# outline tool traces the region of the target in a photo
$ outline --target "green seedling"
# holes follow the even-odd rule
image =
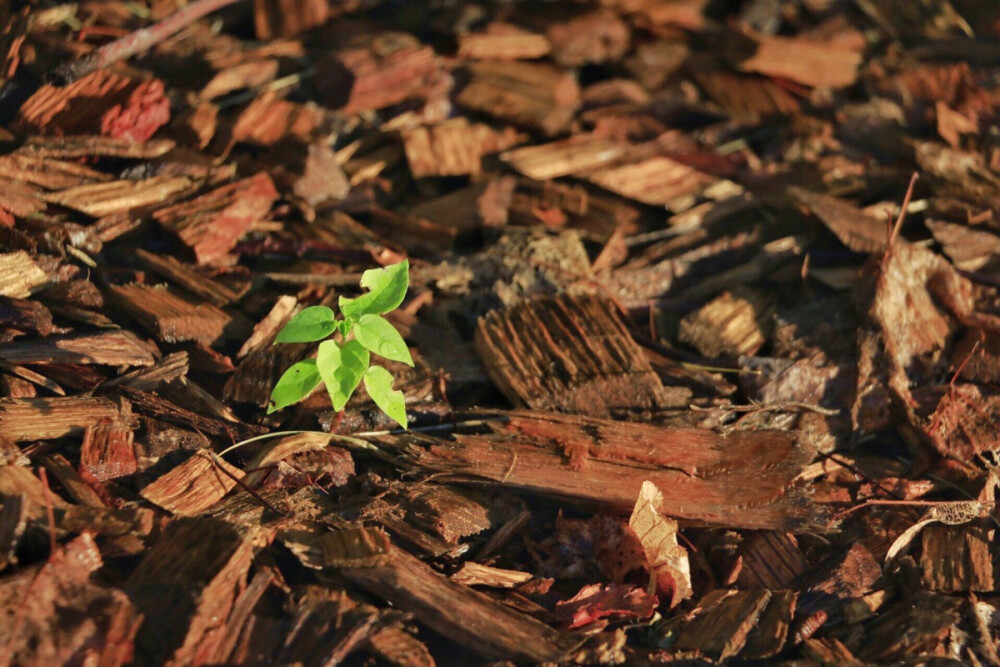
[[[270,397],[268,414],[303,400],[322,382],[326,387],[336,412],[342,410],[361,382],[376,405],[403,428],[408,428],[402,391],[392,389],[393,377],[384,367],[370,365],[372,354],[413,366],[411,355],[401,335],[384,316],[398,307],[404,299],[409,283],[408,260],[384,268],[366,270],[359,284],[369,291],[352,300],[341,296],[338,305],[343,318],[337,318],[333,310],[325,305],[306,308],[293,317],[276,336],[275,343],[301,343],[321,341],[315,358],[302,360],[290,367],[277,382]]]

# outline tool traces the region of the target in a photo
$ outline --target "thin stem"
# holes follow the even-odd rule
[[[279,431],[256,436],[236,443],[216,454],[221,457],[239,448],[252,443],[277,438],[305,434],[319,435],[334,440],[347,443],[366,450],[380,451],[379,448],[362,439],[368,437],[376,437],[390,435],[401,435],[407,433],[418,432],[427,433],[441,431],[450,431],[460,427],[472,427],[484,425],[490,421],[500,421],[498,420],[483,420],[479,419],[447,424],[430,425],[421,427],[414,427],[407,430],[399,429],[362,432],[351,435],[333,434],[324,431],[302,430]]]

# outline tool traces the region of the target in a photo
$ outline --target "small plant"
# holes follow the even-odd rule
[[[409,283],[408,260],[384,268],[367,270],[363,274],[359,285],[369,291],[354,299],[339,297],[339,308],[344,319],[338,319],[331,307],[315,306],[306,308],[293,317],[276,336],[275,343],[300,343],[320,341],[316,359],[306,359],[291,366],[276,383],[270,398],[268,414],[301,401],[323,381],[336,411],[342,410],[362,380],[369,395],[378,407],[406,430],[407,422],[403,393],[392,388],[394,378],[384,367],[370,365],[370,353],[413,366],[411,355],[401,335],[383,316],[397,308],[403,302]]]

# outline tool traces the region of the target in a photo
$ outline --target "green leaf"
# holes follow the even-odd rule
[[[340,297],[339,304],[341,311],[347,319],[356,320],[365,314],[381,314],[392,311],[402,303],[408,287],[408,259],[384,268],[366,270],[363,274],[360,285],[369,289],[368,293],[354,299]]]
[[[297,343],[312,342],[324,339],[337,330],[337,322],[334,312],[327,306],[312,306],[304,309],[295,315],[283,328],[278,334],[275,340],[276,343]]]
[[[384,358],[405,363],[410,366],[414,365],[408,348],[401,335],[388,320],[379,315],[367,314],[361,316],[353,328],[355,338],[370,351]]]
[[[334,409],[338,411],[342,410],[356,389],[369,366],[370,356],[368,351],[359,341],[351,340],[341,345],[334,341],[325,341],[319,345],[317,357],[317,368],[329,393]]]
[[[300,401],[307,396],[318,386],[322,379],[317,369],[317,363],[315,359],[306,359],[291,366],[281,377],[276,384],[271,394],[267,413],[269,414]]]
[[[386,369],[378,366],[371,366],[364,375],[365,386],[369,395],[379,408],[400,425],[403,429],[407,429],[407,419],[404,396],[401,391],[392,389],[393,377]]]

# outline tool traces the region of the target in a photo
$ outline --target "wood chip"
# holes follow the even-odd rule
[[[492,380],[513,404],[538,409],[552,409],[593,416],[606,416],[630,411],[655,410],[669,403],[659,379],[607,300],[590,296],[569,297],[564,296],[551,299],[535,299],[513,307],[491,313],[480,320],[476,330],[476,348]]]
[[[175,514],[182,516],[195,516],[212,506],[237,485],[237,481],[243,477],[243,472],[218,458],[202,452],[197,452],[186,460],[141,489],[140,494],[151,502]]]
[[[160,209],[153,215],[159,223],[177,235],[183,243],[192,249],[199,264],[210,264],[218,262],[233,248],[240,237],[250,229],[252,225],[266,216],[278,194],[268,174],[260,173],[252,177],[223,186],[190,201]]]
[[[33,291],[49,282],[49,277],[31,258],[26,252],[22,251],[0,254],[0,295],[16,298],[25,298],[31,295]]]
[[[66,397],[60,398],[0,399],[0,436],[16,441],[57,439],[65,436],[82,434],[86,428],[97,425],[104,420],[113,420],[119,416],[118,405],[105,398]]]

